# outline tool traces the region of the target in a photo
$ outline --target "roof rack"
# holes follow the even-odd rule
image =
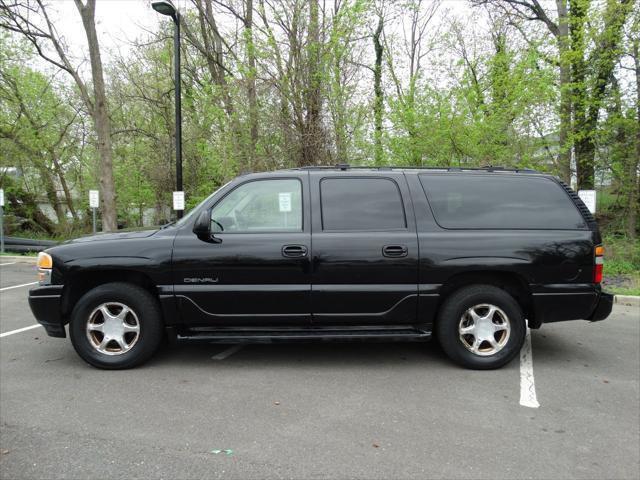
[[[534,169],[522,168],[509,168],[501,166],[495,166],[489,165],[481,167],[445,167],[403,166],[392,166],[388,165],[380,166],[352,166],[348,164],[343,163],[332,166],[328,165],[308,166],[293,168],[293,170],[333,170],[337,169],[343,171],[354,169],[365,170],[391,170],[395,169],[410,170],[440,170],[453,172],[458,171],[475,171],[498,172],[527,173],[542,173]]]

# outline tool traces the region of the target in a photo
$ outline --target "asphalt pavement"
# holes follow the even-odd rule
[[[267,478],[417,478],[515,479],[520,478],[640,479],[640,307],[616,305],[611,318],[597,324],[580,321],[551,324],[532,332],[533,371],[539,409],[520,406],[520,359],[497,371],[467,371],[452,364],[434,341],[428,344],[405,343],[299,344],[249,345],[238,348],[222,345],[184,345],[164,349],[147,365],[128,371],[101,371],[88,366],[75,353],[68,339],[48,338],[41,327],[0,337],[0,479],[4,479]],[[28,287],[7,288],[35,281],[35,268],[26,264],[0,265],[0,334],[36,324],[27,304]]]

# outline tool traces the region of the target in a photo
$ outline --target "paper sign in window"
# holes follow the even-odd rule
[[[292,208],[291,199],[291,194],[290,192],[288,193],[279,193],[279,211],[282,212],[287,212],[285,213],[291,212]]]

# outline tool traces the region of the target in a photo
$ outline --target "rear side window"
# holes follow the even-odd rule
[[[420,180],[425,190],[436,220],[441,227],[449,229],[582,229],[586,228],[584,220],[571,200],[558,184],[549,179],[538,177],[521,177],[498,174],[482,175],[446,174],[448,175],[421,175]]]
[[[323,178],[320,185],[323,231],[379,231],[401,229],[406,228],[406,220],[401,196],[398,186],[393,180],[386,178]]]

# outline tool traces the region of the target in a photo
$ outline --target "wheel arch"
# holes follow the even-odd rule
[[[440,309],[445,299],[455,292],[464,287],[476,284],[482,284],[495,286],[509,293],[517,302],[520,306],[531,327],[536,328],[539,326],[535,322],[531,291],[527,280],[521,275],[515,272],[506,270],[475,270],[475,271],[456,274],[449,278],[442,286],[440,290]]]
[[[61,312],[65,323],[68,323],[72,311],[74,307],[83,295],[94,288],[104,284],[115,282],[133,284],[143,288],[151,294],[157,299],[159,299],[158,289],[149,276],[142,272],[134,270],[116,269],[104,270],[100,269],[94,270],[86,270],[79,272],[72,276],[65,283],[62,296]]]

